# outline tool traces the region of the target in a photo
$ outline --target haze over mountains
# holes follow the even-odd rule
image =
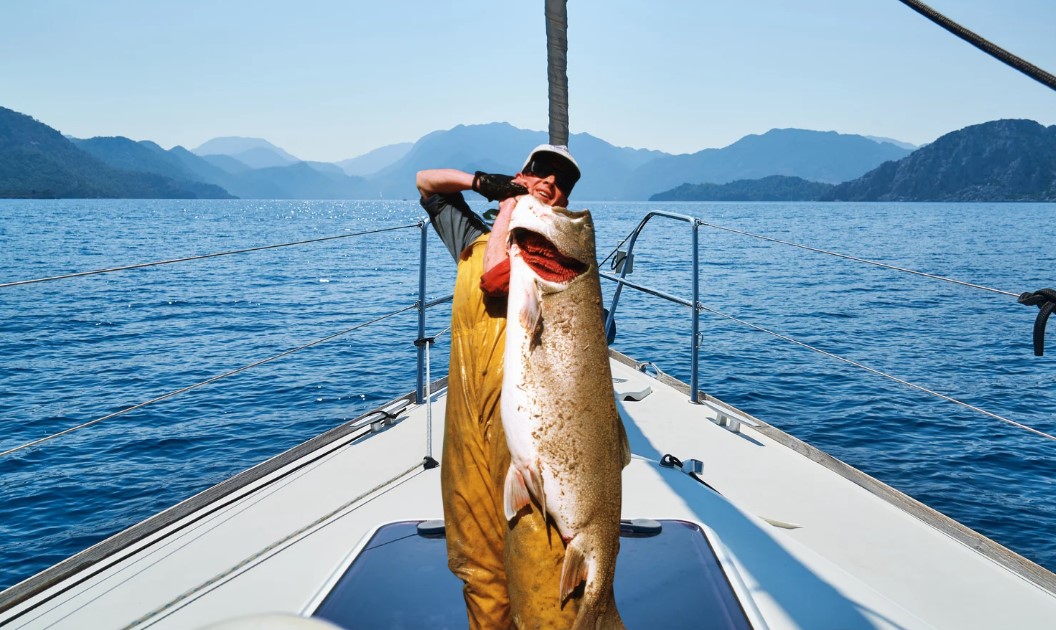
[[[301,161],[277,146],[263,139],[236,137],[220,137],[207,141],[191,152],[207,158],[212,155],[221,155],[228,156],[251,168],[262,168],[288,166]]]
[[[778,129],[746,137],[726,147],[677,156],[653,150],[618,147],[588,134],[573,134],[569,143],[584,174],[573,195],[574,200],[712,199],[867,199],[1056,200],[1056,165],[1051,156],[1056,127],[1047,129],[1031,121],[996,121],[954,132],[920,150],[888,139],[797,129]],[[428,134],[414,143],[393,144],[339,163],[305,162],[263,139],[233,137],[215,138],[190,151],[180,146],[166,151],[153,142],[116,138],[71,139],[23,114],[0,108],[0,197],[111,197],[329,199],[417,199],[413,175],[423,168],[451,167],[469,171],[516,173],[531,148],[548,140],[544,132],[519,129],[505,123],[465,125]],[[944,181],[942,191],[928,189],[927,181]],[[934,171],[961,173],[937,178]],[[972,164],[967,172],[957,164]]]

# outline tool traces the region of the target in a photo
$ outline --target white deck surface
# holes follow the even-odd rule
[[[772,628],[1056,628],[1056,597],[848,480],[747,426],[737,435],[707,421],[715,412],[689,402],[685,395],[614,360],[613,369],[617,392],[652,388],[644,400],[620,402],[635,458],[624,473],[624,518],[675,518],[699,522],[716,533],[767,625]],[[348,552],[378,524],[397,520],[442,518],[438,470],[416,470],[290,540],[289,536],[414,466],[426,453],[426,408],[412,406],[405,420],[356,444],[345,444],[327,456],[283,477],[280,471],[246,489],[243,497],[204,518],[186,517],[193,524],[168,537],[160,532],[108,569],[53,587],[65,591],[13,620],[11,616],[47,597],[47,592],[0,615],[3,628],[118,628],[122,627],[197,628],[224,619],[258,612],[303,610]],[[655,465],[664,453],[705,462],[702,478],[723,494],[720,498],[684,474]],[[433,455],[439,459],[443,413],[443,399],[433,408]],[[758,517],[799,525],[796,529],[775,528]]]

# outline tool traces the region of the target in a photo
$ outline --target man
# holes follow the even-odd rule
[[[577,610],[577,600],[572,599],[563,606],[559,599],[559,578],[565,550],[559,535],[549,533],[537,504],[507,525],[503,508],[503,486],[510,459],[501,421],[499,399],[502,383],[509,263],[506,245],[509,221],[518,196],[531,194],[550,206],[567,206],[568,196],[580,176],[580,169],[565,146],[541,145],[530,153],[519,173],[512,177],[445,169],[419,171],[416,183],[435,228],[458,264],[452,310],[451,347],[445,432],[441,471],[449,569],[464,582],[464,594],[471,628],[508,628],[570,627]],[[468,207],[461,192],[471,189],[500,204],[492,228]]]

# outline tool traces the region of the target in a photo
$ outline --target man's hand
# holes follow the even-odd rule
[[[492,225],[491,235],[486,246],[483,262],[485,273],[491,271],[495,266],[508,259],[507,244],[508,230],[512,212],[517,204],[517,199],[510,197],[499,202],[498,214]]]
[[[513,177],[500,174],[489,174],[477,170],[473,178],[472,189],[486,198],[490,201],[505,200],[517,196],[528,194],[528,189],[521,185],[513,182]]]

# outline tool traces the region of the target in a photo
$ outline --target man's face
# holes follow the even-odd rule
[[[514,181],[525,186],[531,194],[549,205],[566,207],[568,202],[566,186],[558,186],[558,181],[575,183],[575,179],[570,177],[569,169],[563,160],[550,158],[545,155],[537,156],[516,176]]]
[[[530,194],[536,197],[548,205],[566,207],[568,202],[566,193],[557,187],[554,176],[540,177],[523,173],[519,173],[513,181],[526,187]]]

